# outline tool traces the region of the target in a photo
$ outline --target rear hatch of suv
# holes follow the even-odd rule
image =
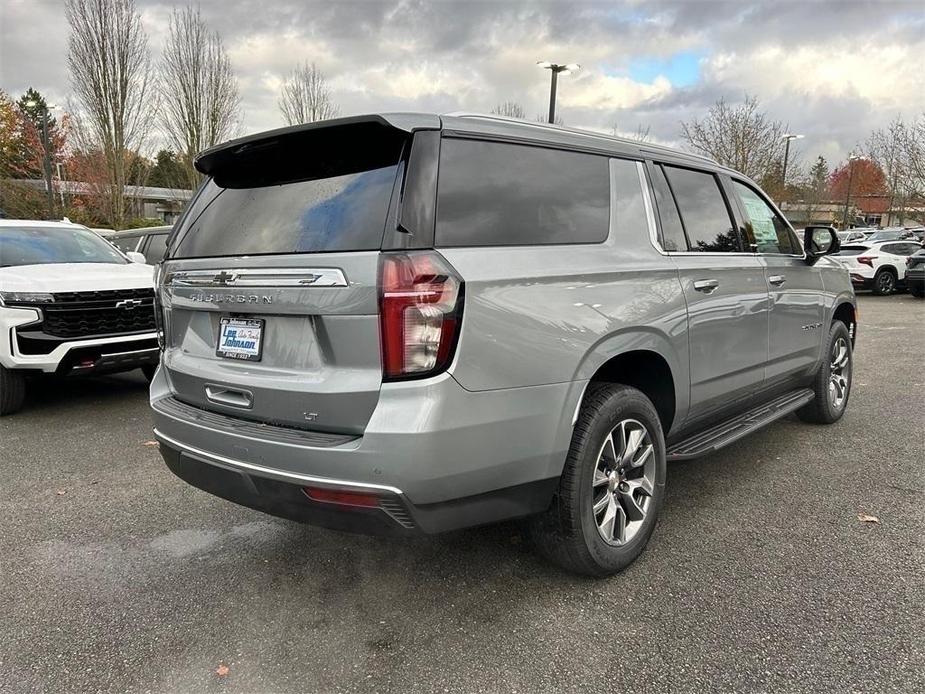
[[[282,130],[205,153],[196,164],[209,177],[176,230],[158,277],[164,337],[163,365],[174,398],[187,406],[266,424],[335,433],[362,434],[376,405],[383,377],[380,343],[378,274],[383,235],[388,224],[395,225],[396,207],[412,135],[378,117],[337,121],[326,127]]]

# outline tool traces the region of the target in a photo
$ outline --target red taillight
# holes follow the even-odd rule
[[[866,257],[862,256],[856,258],[857,262],[868,266],[873,268],[873,257]]]
[[[379,496],[373,493],[338,490],[324,488],[304,487],[303,491],[308,498],[314,501],[339,505],[368,508],[373,508],[378,506],[379,500]]]
[[[461,322],[463,283],[450,265],[437,252],[384,253],[380,257],[379,281],[380,301],[380,321],[384,378],[389,379],[429,376],[445,369],[451,361]]]

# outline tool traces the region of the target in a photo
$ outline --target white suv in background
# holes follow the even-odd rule
[[[26,374],[41,372],[58,374],[116,372],[141,367],[150,380],[159,359],[153,302],[153,267],[144,263],[144,257],[136,253],[124,254],[86,227],[69,223],[20,220],[0,220],[0,415],[11,414],[20,408],[24,400]]]
[[[862,242],[843,245],[838,253],[832,257],[848,269],[852,282],[856,289],[872,289],[875,294],[880,295],[891,294],[904,284],[906,268],[906,259],[921,248],[923,245],[913,240],[894,240],[890,241]]]

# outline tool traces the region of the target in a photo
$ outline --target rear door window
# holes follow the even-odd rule
[[[665,166],[665,172],[678,206],[682,222],[689,241],[689,250],[696,252],[735,252],[740,251],[738,236],[717,179],[710,173],[669,166]]]
[[[758,253],[785,254],[801,254],[801,249],[792,234],[787,224],[759,194],[749,186],[737,180],[733,180],[733,186],[742,204],[746,217],[746,235]]]
[[[439,170],[436,245],[442,247],[599,243],[605,240],[609,231],[610,189],[608,157],[525,145],[447,138],[442,141]]]

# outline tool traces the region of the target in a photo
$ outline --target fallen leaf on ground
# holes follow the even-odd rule
[[[147,447],[157,447],[159,446],[158,442],[153,440],[149,440],[144,442],[143,445]]]
[[[225,664],[221,664],[215,671],[218,676],[223,677],[227,676],[230,670]]]
[[[863,513],[859,513],[857,517],[859,521],[867,523],[878,523],[880,522],[878,517],[870,515]]]
[[[56,491],[57,496],[58,495],[64,495],[68,492],[67,491],[63,489],[60,489]]]

